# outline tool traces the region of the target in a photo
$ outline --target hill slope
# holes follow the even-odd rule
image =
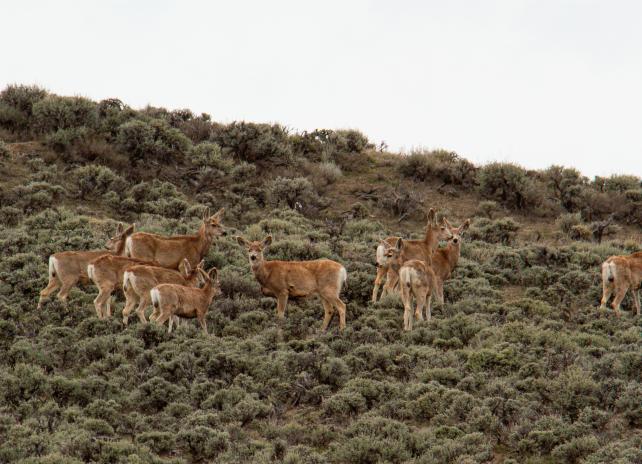
[[[633,316],[630,294],[621,319],[596,309],[601,293],[599,265],[607,256],[640,250],[642,192],[639,178],[624,175],[590,181],[571,169],[553,168],[539,173],[500,163],[477,167],[450,152],[417,153],[405,158],[375,150],[357,131],[324,131],[292,135],[281,127],[248,123],[216,124],[206,115],[152,108],[136,111],[113,99],[96,103],[77,97],[59,97],[31,87],[15,86],[2,91],[0,98],[0,206],[0,462],[386,462],[457,463],[642,462],[642,401],[640,319]],[[116,299],[116,317],[107,321],[97,319],[92,302],[96,292],[91,286],[72,291],[68,307],[53,299],[37,310],[38,292],[46,285],[47,257],[56,251],[101,248],[119,221],[136,224],[138,229],[168,234],[193,233],[205,208],[227,207],[224,223],[232,233],[215,241],[205,261],[220,268],[223,293],[207,314],[211,335],[205,338],[193,322],[170,334],[154,324],[121,325],[122,296]],[[460,264],[445,289],[446,306],[433,309],[433,321],[418,323],[411,333],[402,332],[402,308],[397,296],[369,303],[375,271],[374,247],[386,235],[421,236],[428,206],[458,224],[470,217],[474,223],[464,241]],[[275,300],[262,297],[249,269],[245,252],[232,238],[236,232],[255,240],[271,233],[276,240],[266,255],[270,259],[333,258],[348,269],[347,329],[339,334],[335,317],[327,334],[319,334],[323,312],[318,300],[291,301],[283,325],[275,322]]]

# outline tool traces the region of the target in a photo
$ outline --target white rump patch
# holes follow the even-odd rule
[[[347,282],[347,273],[346,268],[342,266],[339,272],[338,281],[338,293],[340,293],[343,285]]]
[[[156,308],[160,307],[160,293],[156,287],[150,291],[150,292],[152,303],[152,305]]]
[[[385,248],[383,244],[379,244],[377,247],[376,252],[376,262],[378,266],[383,266],[387,263],[387,259],[385,255]]]
[[[132,237],[130,236],[126,238],[125,249],[125,254],[127,257],[131,257],[133,256],[132,249]]]
[[[89,277],[93,282],[94,279],[94,266],[93,264],[89,264],[87,267],[87,273]]]
[[[56,259],[53,255],[49,257],[49,269],[48,267],[49,276],[52,277],[55,273],[57,276],[57,261]]]

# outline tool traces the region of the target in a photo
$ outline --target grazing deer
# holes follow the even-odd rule
[[[624,256],[610,256],[602,265],[602,272],[603,294],[601,301],[601,308],[605,308],[611,295],[615,290],[615,296],[612,303],[612,307],[615,311],[616,316],[620,317],[620,305],[628,290],[631,289],[633,296],[633,300],[637,311],[637,315],[641,316],[641,310],[638,292],[642,283],[642,251]]]
[[[134,224],[125,229],[122,223],[119,223],[117,228],[116,235],[112,237],[106,242],[104,250],[82,251],[68,251],[56,253],[49,257],[48,275],[49,279],[47,287],[41,290],[37,308],[42,309],[43,302],[52,293],[60,287],[57,297],[60,301],[66,304],[70,290],[79,283],[88,283],[87,266],[90,262],[104,255],[122,255],[124,252],[126,239],[131,235],[134,230]]]
[[[306,261],[280,261],[276,260],[268,261],[263,258],[263,251],[272,243],[272,237],[268,236],[262,241],[249,242],[244,238],[239,236],[235,238],[239,244],[247,249],[251,271],[261,286],[261,290],[264,295],[277,298],[277,315],[279,319],[283,319],[289,297],[304,297],[318,295],[321,299],[325,314],[321,330],[326,330],[335,310],[338,312],[340,330],[345,328],[346,305],[340,300],[340,292],[347,279],[346,269],[339,263],[328,259],[322,259]]]
[[[221,291],[217,268],[211,268],[207,273],[200,268],[196,269],[205,282],[202,288],[196,288],[167,283],[158,285],[151,290],[150,295],[154,309],[159,315],[154,321],[161,325],[169,319],[169,327],[168,332],[172,333],[173,323],[177,317],[186,318],[197,318],[205,334],[208,335],[207,326],[205,318],[214,297],[219,296]]]
[[[122,284],[124,273],[129,267],[142,264],[147,265],[158,266],[158,263],[122,256],[105,255],[98,258],[91,262],[87,266],[87,274],[97,287],[99,292],[94,301],[96,312],[99,318],[103,319],[111,316],[111,296],[113,292],[118,286]]]
[[[221,223],[224,207],[211,217],[208,210],[204,213],[203,222],[196,235],[163,236],[144,232],[138,232],[132,235],[127,239],[125,247],[127,256],[148,261],[156,261],[163,267],[177,270],[184,257],[188,260],[191,266],[195,267],[206,255],[214,238],[225,234],[225,229]]]
[[[158,285],[168,283],[191,287],[197,287],[200,282],[200,276],[199,269],[203,269],[204,261],[200,262],[197,267],[193,269],[190,265],[188,260],[184,259],[180,266],[178,271],[161,267],[145,265],[135,265],[128,268],[123,275],[123,290],[126,298],[126,302],[123,311],[123,324],[127,325],[129,316],[135,305],[139,303],[136,312],[141,322],[147,322],[145,316],[145,310],[151,303],[151,298],[150,293],[151,289]],[[155,310],[150,317],[152,321],[159,315]]]
[[[463,232],[469,228],[470,224],[470,219],[468,219],[458,228],[453,227],[444,217],[444,222],[451,236],[446,247],[437,249],[433,254],[432,261],[432,268],[437,277],[438,294],[443,296],[443,286],[445,281],[450,279],[451,275],[458,263],[461,251],[461,240]],[[428,311],[430,311],[430,298],[428,304]]]
[[[429,298],[435,293],[439,302],[443,304],[443,294],[439,294],[439,287],[437,283],[437,278],[431,266],[424,261],[415,259],[404,262],[399,272],[401,295],[404,307],[404,330],[412,330],[413,321],[412,308],[412,296],[414,295],[416,302],[416,307],[414,315],[418,320],[423,320],[423,309],[427,301],[426,314],[426,320],[431,320],[431,314],[430,302]]]
[[[451,236],[444,222],[437,224],[434,209],[431,208],[428,213],[428,222],[423,240],[403,240],[404,245],[401,257],[402,263],[412,259],[420,260],[430,264],[432,260],[432,256],[440,240],[448,240]],[[397,285],[399,280],[399,274],[388,265],[385,257],[386,247],[381,243],[377,248],[377,274],[375,281],[372,297],[372,302],[376,302],[379,289],[384,276],[386,276],[386,282],[382,292],[381,297],[393,291]],[[394,247],[399,237],[389,237],[384,240],[388,243],[388,248]]]

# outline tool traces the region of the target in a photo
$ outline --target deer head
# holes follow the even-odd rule
[[[203,216],[203,224],[201,228],[203,232],[207,237],[212,238],[221,236],[226,235],[226,231],[221,222],[223,214],[225,209],[223,208],[219,209],[214,215],[210,215],[210,211],[208,207]]]
[[[197,271],[201,276],[205,284],[203,289],[208,289],[211,293],[212,298],[216,297],[222,294],[220,284],[219,275],[218,271],[216,267],[212,267],[209,271],[205,272],[202,268],[197,267]]]
[[[456,245],[460,243],[463,232],[469,228],[470,224],[470,219],[467,219],[461,226],[457,228],[453,226],[444,218],[442,221],[451,236],[447,240],[451,241],[452,243]]]
[[[251,267],[258,266],[264,260],[263,256],[263,252],[272,242],[272,237],[273,236],[269,235],[262,240],[264,241],[255,241],[249,242],[244,238],[240,236],[236,237],[237,242],[242,246],[244,246],[248,252],[248,256],[250,263]]]
[[[126,238],[134,232],[134,224],[131,225],[125,229],[123,223],[118,223],[116,234],[108,239],[105,245],[106,249],[113,253],[118,253],[124,248]]]

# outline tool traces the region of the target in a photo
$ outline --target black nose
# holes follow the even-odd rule
[[[255,260],[257,258],[254,256],[250,256],[251,261],[252,260]]]
[[[452,242],[457,243],[458,241],[458,239],[456,238],[452,240],[454,241]]]

